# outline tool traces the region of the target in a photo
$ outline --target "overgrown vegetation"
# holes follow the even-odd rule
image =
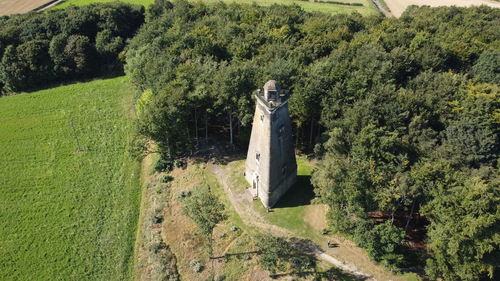
[[[139,131],[160,144],[164,153],[173,156],[189,151],[196,139],[209,135],[235,132],[237,143],[246,144],[254,107],[252,91],[271,78],[280,81],[283,87],[293,90],[290,105],[298,145],[303,148],[315,146],[315,154],[322,159],[312,178],[319,201],[330,205],[331,230],[348,234],[359,244],[367,248],[374,258],[397,267],[409,266],[401,236],[409,239],[418,213],[428,222],[427,244],[430,254],[425,267],[430,278],[473,280],[490,277],[499,260],[495,251],[500,243],[496,234],[498,223],[498,187],[499,123],[498,72],[495,63],[499,56],[497,27],[500,23],[500,10],[486,7],[462,8],[410,8],[398,19],[385,19],[381,17],[363,17],[358,14],[333,16],[306,13],[297,6],[279,6],[263,7],[220,3],[213,6],[182,1],[173,3],[158,0],[146,14],[146,23],[131,43],[127,58],[126,71],[143,94],[143,110],[139,117]],[[452,220],[457,227],[449,227]],[[381,240],[368,238],[383,236]]]
[[[116,2],[108,4],[95,4],[82,7],[72,6],[66,9],[49,11],[42,13],[33,12],[26,14],[9,16],[0,18],[0,94],[32,90],[63,82],[77,80],[115,73],[122,73],[126,40],[132,37],[144,20],[144,10],[143,6],[137,6]]]
[[[137,247],[136,252],[135,276],[134,280],[178,281],[180,278],[177,268],[176,256],[172,253],[171,248],[164,240],[162,233],[162,224],[164,220],[164,214],[165,210],[168,206],[168,198],[171,192],[169,182],[174,179],[172,176],[162,173],[153,174],[154,168],[149,166],[152,161],[154,166],[154,154],[150,154],[143,162],[142,173],[141,177],[143,185],[142,212],[142,217],[139,221],[139,232],[136,243]],[[164,178],[170,178],[166,182]]]
[[[257,244],[259,248],[259,261],[262,267],[270,271],[273,276],[277,272],[292,272],[296,274],[300,274],[306,271],[311,271],[315,269],[315,259],[313,255],[308,255],[299,250],[291,245],[285,238],[272,236],[273,235],[260,235],[255,238],[259,243]]]
[[[131,127],[130,108],[133,92],[127,78],[121,77],[76,84],[32,93],[0,98],[0,185],[0,235],[2,243],[0,250],[0,275],[2,280],[57,280],[61,279],[88,280],[127,280],[132,276],[133,252],[138,215],[140,196],[138,163],[127,155]]]

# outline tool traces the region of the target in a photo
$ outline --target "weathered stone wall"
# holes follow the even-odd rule
[[[256,108],[254,116],[251,138],[247,155],[245,175],[247,180],[250,184],[254,195],[258,196],[266,207],[273,207],[281,197],[295,182],[297,169],[293,142],[291,122],[289,116],[287,100],[276,108],[270,108],[257,96]]]

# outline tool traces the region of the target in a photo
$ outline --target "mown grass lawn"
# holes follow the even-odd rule
[[[139,166],[127,153],[127,145],[130,137],[131,117],[129,109],[132,95],[131,86],[126,77],[121,77],[59,87],[32,93],[0,98],[0,280],[130,280],[133,260],[134,245],[140,197]]]
[[[201,1],[209,3],[223,2],[230,3],[241,3],[250,4],[255,3],[259,5],[268,6],[275,3],[280,4],[289,5],[296,4],[302,7],[304,10],[312,12],[323,12],[333,14],[358,12],[364,15],[375,15],[380,13],[378,11],[370,0],[335,0],[335,2],[350,3],[360,3],[364,6],[355,6],[343,5],[328,3],[320,3],[307,1],[291,0],[191,0],[192,2]],[[58,7],[66,7],[70,5],[84,5],[96,2],[112,2],[117,0],[68,0],[57,6]],[[119,1],[135,4],[140,4],[146,7],[155,1],[153,0],[121,0]],[[329,0],[322,0],[327,1]]]
[[[312,238],[318,235],[306,222],[304,219],[306,208],[311,207],[311,201],[314,197],[313,187],[310,181],[311,175],[312,165],[305,156],[297,156],[297,181],[290,189],[276,204],[272,209],[272,212],[267,213],[260,200],[253,201],[254,208],[260,212],[271,223],[292,231],[299,236]]]

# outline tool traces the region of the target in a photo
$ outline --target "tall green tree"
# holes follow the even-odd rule
[[[500,227],[499,190],[500,183],[497,169],[495,177],[485,180],[478,177],[469,177],[458,173],[454,173],[454,182],[450,185],[443,185],[439,181],[432,191],[435,195],[434,199],[425,206],[423,211],[431,222],[428,233],[429,239],[428,247],[433,253],[427,261],[426,271],[432,279],[455,280],[479,280],[483,278],[494,278],[494,271],[499,265],[500,256],[498,250],[500,243],[499,225]]]

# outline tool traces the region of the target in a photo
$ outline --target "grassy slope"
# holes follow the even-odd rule
[[[375,15],[379,13],[376,9],[371,0],[335,0],[339,2],[350,3],[361,3],[365,6],[360,7],[354,6],[321,3],[317,3],[293,0],[222,0],[223,2],[230,3],[236,2],[237,3],[245,3],[250,4],[254,3],[265,6],[270,5],[274,3],[290,5],[293,4],[297,4],[307,11],[317,11],[334,14],[343,13],[350,13],[356,11],[364,15]],[[56,7],[65,7],[72,4],[75,5],[83,5],[98,2],[112,2],[116,0],[68,0]],[[153,0],[120,0],[120,1],[147,6],[155,1]],[[198,1],[211,2],[217,2],[220,0],[200,0]],[[194,2],[199,0],[193,0]]]
[[[0,275],[2,280],[122,280],[130,278],[133,259],[133,249],[140,197],[138,163],[130,159],[126,151],[129,136],[130,120],[127,109],[132,95],[127,78],[122,77],[60,87],[22,95],[0,98],[0,209]],[[74,122],[76,134],[84,151],[76,153],[77,145],[69,122]]]
[[[366,273],[371,274],[378,280],[387,280],[416,281],[421,280],[415,273],[407,273],[400,275],[393,274],[383,267],[369,260],[365,252],[352,243],[337,235],[321,235],[321,229],[326,228],[326,206],[308,202],[313,196],[310,180],[311,173],[314,166],[303,156],[297,156],[298,174],[297,182],[274,207],[268,214],[259,199],[250,203],[252,208],[258,212],[270,223],[286,229],[298,237],[309,239],[328,253],[336,258],[351,264],[356,264],[360,270]],[[244,166],[244,160],[236,161],[230,163],[231,174],[230,179],[232,190],[243,190],[248,184],[243,176]],[[334,242],[339,242],[340,246],[334,249],[326,249],[325,246],[328,239]]]

